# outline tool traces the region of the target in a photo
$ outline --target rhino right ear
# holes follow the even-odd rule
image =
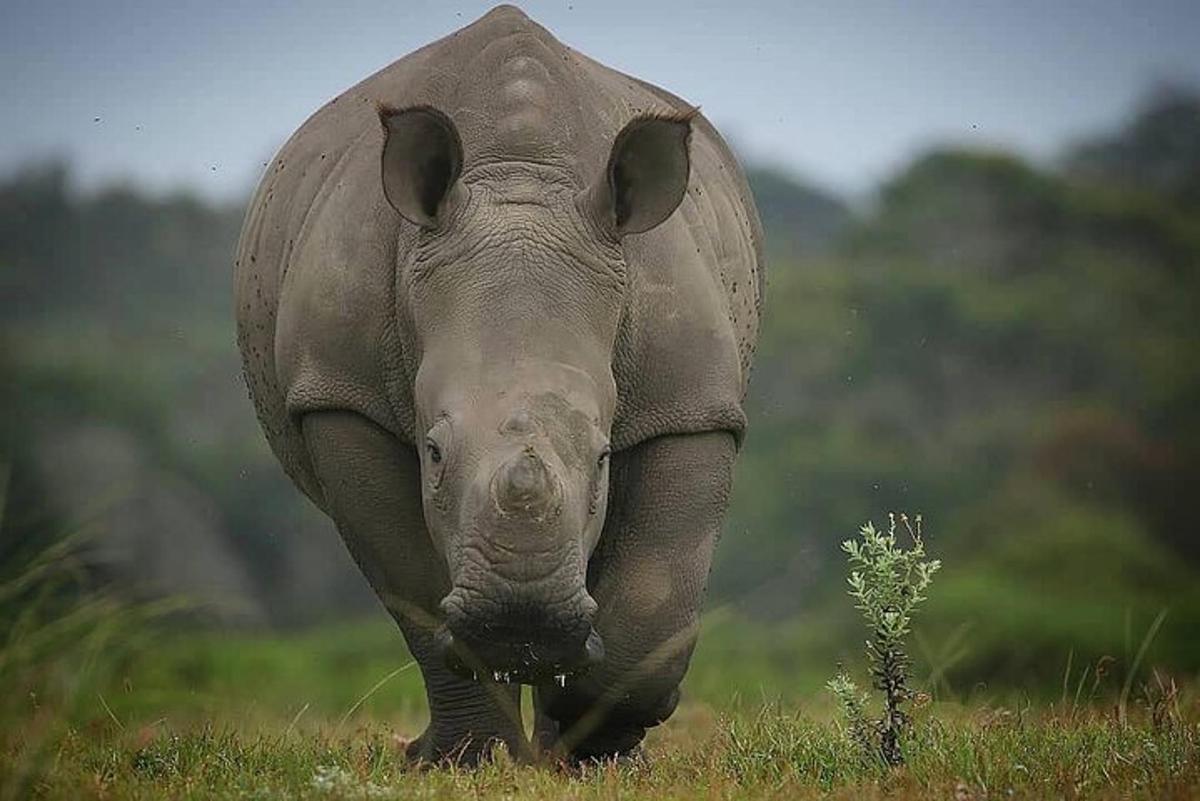
[[[390,205],[405,219],[424,228],[434,228],[445,215],[449,202],[460,188],[459,179],[463,161],[463,149],[459,134],[454,124],[446,114],[429,105],[397,110],[380,106],[379,113],[385,136],[381,159],[381,174],[384,193]]]
[[[690,177],[689,144],[692,132],[692,122],[699,110],[695,108],[682,113],[642,115],[629,121],[614,140],[604,176],[585,191],[584,203],[603,224],[619,236],[647,231],[661,224],[674,212],[686,193]]]

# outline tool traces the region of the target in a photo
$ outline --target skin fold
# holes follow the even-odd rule
[[[291,480],[333,520],[360,568],[400,628],[424,675],[432,722],[409,751],[415,759],[474,762],[501,741],[515,754],[551,753],[570,759],[608,758],[634,752],[648,729],[671,715],[694,646],[702,600],[745,426],[742,404],[757,333],[763,283],[760,224],[741,171],[725,143],[695,108],[662,90],[615,72],[571,50],[515,8],[501,6],[471,25],[392,64],[327,104],[300,127],[271,164],[247,212],[235,268],[238,337],[248,386],[267,439]],[[520,685],[534,687],[535,742],[526,742],[519,712]]]

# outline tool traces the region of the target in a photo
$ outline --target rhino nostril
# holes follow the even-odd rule
[[[605,650],[602,638],[596,630],[592,628],[589,633],[584,647],[585,663],[590,666],[595,665],[603,661],[605,657]]]
[[[454,637],[447,626],[442,626],[434,633],[434,645],[436,650],[443,653],[451,650],[454,646]]]
[[[463,656],[453,634],[447,626],[442,626],[434,633],[434,648],[448,670],[462,677],[475,677],[477,670],[469,666]]]
[[[444,619],[449,626],[453,626],[465,616],[465,607],[467,600],[465,593],[462,589],[456,587],[448,594],[443,598],[439,604],[439,608]]]

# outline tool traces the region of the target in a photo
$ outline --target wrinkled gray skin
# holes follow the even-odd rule
[[[741,171],[712,125],[679,98],[578,55],[513,7],[499,7],[473,24],[392,64],[332,101],[302,125],[271,164],[248,211],[235,267],[238,332],[249,389],[270,444],[290,477],[336,524],[357,563],[398,623],[425,677],[432,722],[410,750],[416,758],[475,760],[500,740],[517,754],[530,754],[517,710],[521,682],[535,686],[536,747],[578,759],[626,754],[673,711],[695,640],[698,615],[745,422],[741,407],[757,331],[763,281],[759,221]]]

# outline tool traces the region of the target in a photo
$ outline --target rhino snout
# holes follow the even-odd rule
[[[472,602],[465,592],[454,590],[441,604],[446,623],[435,633],[435,646],[448,668],[456,674],[477,679],[488,675],[498,681],[534,684],[585,672],[605,658],[604,641],[591,623],[597,604],[586,591],[581,591],[569,604],[556,608],[537,606]]]

